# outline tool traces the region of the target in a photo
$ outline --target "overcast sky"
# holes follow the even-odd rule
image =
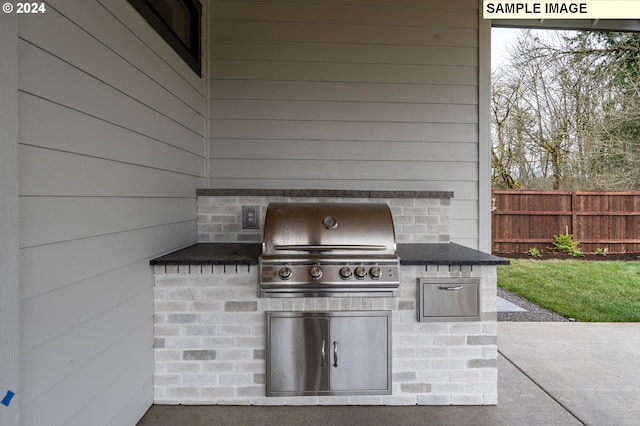
[[[492,28],[491,33],[491,65],[493,70],[508,58],[507,47],[515,42],[519,33],[523,29],[515,28]],[[562,33],[570,33],[573,31],[561,30],[533,29],[532,34],[544,40],[545,39],[549,40],[546,35],[559,32]]]
[[[507,57],[506,47],[515,41],[518,33],[521,29],[503,28],[492,28],[491,33],[491,52],[492,56],[491,58],[492,68],[499,66]]]

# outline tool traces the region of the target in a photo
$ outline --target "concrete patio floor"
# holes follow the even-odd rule
[[[640,420],[640,323],[590,323],[568,322],[500,322],[498,344],[500,353],[514,364],[530,379],[541,387],[550,396],[585,425],[638,425]],[[499,405],[509,396],[499,391]]]
[[[298,425],[349,426],[398,425],[510,425],[580,425],[581,423],[512,365],[502,357],[499,357],[499,404],[495,406],[405,406],[391,407],[369,406],[311,406],[291,407],[237,406],[152,406],[138,426],[153,426],[256,425],[283,426]]]
[[[589,425],[608,426],[636,425],[640,416],[640,323],[514,322],[500,322],[499,327],[498,391],[499,401],[497,406],[420,406],[382,407],[360,406],[268,407],[254,406],[153,406],[139,423],[140,426],[257,425],[537,425]]]

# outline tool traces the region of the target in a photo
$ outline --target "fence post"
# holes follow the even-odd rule
[[[572,213],[571,228],[572,228],[570,234],[574,235],[574,239],[577,238],[578,223],[577,218],[578,201],[578,196],[577,191],[572,191],[571,194],[571,215]]]

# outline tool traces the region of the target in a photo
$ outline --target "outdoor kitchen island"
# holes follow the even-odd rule
[[[396,296],[296,297],[259,297],[258,259],[262,251],[261,243],[246,241],[240,227],[235,227],[236,239],[225,235],[226,242],[212,242],[216,233],[224,234],[222,226],[210,235],[199,235],[201,242],[150,261],[154,268],[155,338],[154,402],[159,404],[310,405],[489,405],[497,404],[497,377],[496,266],[508,261],[448,241],[448,198],[416,197],[414,192],[409,198],[395,197],[367,201],[388,203],[393,211],[397,237],[397,254],[400,259],[398,292]],[[298,396],[267,396],[267,318],[302,316],[349,316],[389,318],[389,392]],[[199,230],[205,230],[215,220],[230,222],[229,216],[242,217],[241,205],[264,204],[264,199],[249,194],[250,200],[224,194],[212,201],[209,196],[199,198]],[[434,226],[406,237],[404,222],[420,223],[422,214]],[[431,287],[444,290],[444,305],[454,309],[451,314],[432,304]],[[451,303],[446,298],[455,297],[460,289],[476,298],[472,302]]]

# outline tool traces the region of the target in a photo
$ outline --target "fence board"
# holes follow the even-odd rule
[[[546,252],[552,245],[554,235],[568,233],[581,243],[580,248],[587,253],[602,249],[611,253],[640,252],[640,191],[556,191],[534,190],[492,190],[492,195],[494,208],[492,216],[492,251],[496,253],[506,253],[525,252],[534,247]]]

